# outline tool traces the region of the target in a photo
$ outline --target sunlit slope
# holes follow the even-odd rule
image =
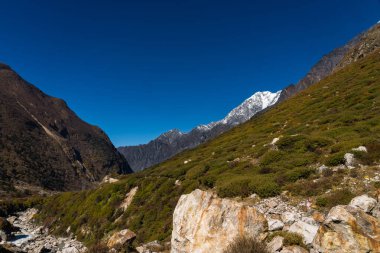
[[[299,183],[313,177],[317,166],[324,164],[332,166],[344,163],[343,156],[353,148],[364,144],[368,149],[368,153],[357,154],[360,163],[372,165],[380,160],[380,52],[376,52],[348,66],[291,98],[207,143],[194,149],[181,153],[168,161],[154,167],[132,175],[115,184],[102,186],[97,190],[82,192],[61,194],[47,200],[39,218],[54,228],[57,233],[65,233],[68,227],[81,239],[90,244],[101,239],[111,230],[128,228],[136,232],[138,241],[163,240],[168,239],[171,233],[172,213],[180,195],[196,188],[213,188],[223,197],[246,196],[255,192],[263,197],[279,194],[283,190],[290,190],[293,195],[306,194],[297,187]],[[125,213],[118,208],[128,191],[135,186],[140,187],[131,205]],[[317,188],[307,194],[320,194]]]

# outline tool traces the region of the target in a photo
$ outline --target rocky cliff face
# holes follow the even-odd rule
[[[72,111],[68,107],[63,100],[48,96],[34,86],[25,81],[8,66],[0,64],[0,179],[2,183],[0,187],[0,195],[15,191],[14,186],[26,188],[37,187],[52,190],[75,190],[89,187],[93,182],[101,180],[105,175],[112,172],[127,173],[132,172],[124,157],[115,148],[107,136],[100,128],[90,125],[83,121]]]
[[[304,78],[300,80],[297,84],[286,87],[282,92],[278,101],[282,101],[318,82],[331,74],[335,71],[344,67],[362,58],[371,53],[380,47],[380,24],[376,24],[367,31],[355,37],[344,46],[334,49],[333,51],[322,57],[322,59],[314,65]]]
[[[267,92],[258,92],[247,99],[240,105],[234,109],[222,120],[205,125],[200,125],[187,133],[183,133],[176,129],[171,130],[161,135],[157,138],[147,144],[136,146],[119,147],[118,150],[123,154],[134,171],[138,171],[164,161],[184,150],[196,147],[200,144],[215,137],[237,125],[247,121],[248,120],[257,113],[274,104],[279,99],[280,91],[275,93]]]

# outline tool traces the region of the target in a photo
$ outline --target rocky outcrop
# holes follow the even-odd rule
[[[132,243],[135,238],[136,238],[136,234],[132,231],[128,229],[123,229],[125,230],[122,230],[113,234],[109,239],[107,243],[107,247],[110,249],[119,249],[123,247],[125,248],[127,245],[128,244]]]
[[[2,64],[0,68],[0,160],[1,167],[0,178],[0,195],[2,191],[11,194],[15,192],[15,187],[28,185],[41,187],[50,190],[79,190],[93,186],[93,182],[100,181],[109,173],[125,173],[132,172],[124,157],[118,152],[104,132],[99,128],[83,121],[71,110],[63,100],[46,95],[36,87],[28,83],[24,80],[8,66]]]
[[[377,201],[373,198],[372,198],[365,194],[366,195],[363,195],[353,198],[349,204],[349,206],[350,206],[361,209],[363,211],[367,213],[370,213],[374,208],[377,204]]]
[[[362,252],[380,252],[380,221],[356,207],[340,205],[332,208],[327,216],[325,221],[318,231],[313,243],[313,247],[319,252],[339,253]]]
[[[221,252],[238,236],[247,235],[256,237],[260,237],[263,232],[267,231],[268,225],[264,215],[254,207],[233,200],[218,198],[215,193],[199,190],[195,190],[189,194],[182,195],[178,202],[173,215],[173,227],[171,243],[171,253],[188,253],[186,252],[200,253],[212,252],[216,253]]]
[[[120,206],[121,209],[123,209],[123,211],[126,211],[130,204],[132,203],[133,199],[137,192],[138,188],[137,186],[133,188],[126,194],[124,201],[123,199],[123,201]]]

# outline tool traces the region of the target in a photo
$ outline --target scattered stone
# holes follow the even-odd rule
[[[302,217],[301,221],[305,222],[306,223],[311,225],[318,226],[318,223],[313,219],[315,218],[309,217]]]
[[[119,179],[114,178],[110,177],[112,176],[106,175],[101,182],[101,184],[110,183],[115,183],[119,181]]]
[[[125,230],[122,230],[113,234],[109,239],[107,243],[107,247],[111,249],[114,248],[125,246],[126,244],[130,243],[135,239],[136,235],[135,233],[128,229],[123,229]]]
[[[283,212],[285,213],[281,214],[281,218],[284,223],[288,225],[290,225],[294,223],[295,221],[300,219],[301,218],[299,214],[294,212]]]
[[[369,215],[360,209],[350,206],[339,205],[332,208],[326,218],[325,222],[320,227],[316,236],[313,242],[313,247],[319,252],[340,253],[363,252],[380,252],[380,236],[378,231],[380,231],[380,220],[377,219]]]
[[[177,186],[180,186],[181,185],[181,181],[177,179],[175,182],[176,187]]]
[[[284,223],[282,221],[275,219],[268,219],[268,230],[271,231],[281,230],[284,226]]]
[[[277,207],[278,203],[275,198],[270,198],[272,199],[268,199],[268,201],[266,203],[267,207],[272,208],[272,209],[276,207]]]
[[[283,244],[284,238],[280,236],[278,236],[274,237],[268,244],[267,247],[270,252],[276,252],[281,250],[283,246]]]
[[[16,250],[11,251],[14,252],[22,252],[45,253],[49,252],[56,253],[83,253],[87,251],[87,249],[82,243],[71,238],[54,237],[48,233],[48,229],[44,229],[43,227],[35,225],[32,221],[33,217],[37,212],[37,210],[32,208],[25,211],[17,214],[17,217],[10,217],[10,219],[13,223],[13,225],[19,227],[20,231],[15,233],[16,238],[18,237],[21,239],[14,239],[9,242]]]
[[[270,144],[273,145],[274,145],[281,139],[277,137],[275,138],[274,138]]]
[[[312,215],[312,217],[315,221],[319,223],[323,223],[325,219],[325,215],[317,211],[315,211]]]
[[[311,242],[312,244],[314,238],[318,231],[318,226],[312,225],[307,223],[303,221],[298,221],[294,223],[289,227],[288,231],[291,232],[300,234],[303,238],[304,243],[307,245],[311,245]]]
[[[364,146],[360,146],[356,148],[352,148],[352,151],[367,152],[367,148]]]
[[[367,213],[368,213],[376,206],[377,202],[376,200],[372,198],[365,194],[364,195],[358,196],[352,199],[350,203],[349,202],[349,206],[355,207],[360,209]]]
[[[355,168],[355,161],[354,154],[350,153],[346,153],[344,156],[345,164],[347,167],[348,168],[353,169],[351,168]]]
[[[325,170],[329,168],[329,167],[326,166],[326,165],[322,165],[320,166],[316,169],[317,171],[317,173],[322,174]]]

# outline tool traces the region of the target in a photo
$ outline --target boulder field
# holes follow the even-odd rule
[[[302,202],[295,206],[286,202],[282,196],[261,200],[257,202],[246,200],[221,199],[214,193],[210,191],[203,191],[198,189],[186,195],[182,195],[175,209],[173,219],[173,228],[171,242],[171,253],[204,253],[209,252],[222,253],[234,239],[240,236],[248,236],[267,241],[270,252],[279,253],[305,252],[318,253],[327,252],[331,253],[380,252],[380,222],[378,214],[380,203],[374,198],[364,195],[353,198],[349,205],[339,205],[331,208],[326,216],[310,207],[306,201]],[[303,240],[302,245],[286,245],[281,233],[294,233],[300,235]],[[281,234],[268,241],[270,235],[277,232]]]

